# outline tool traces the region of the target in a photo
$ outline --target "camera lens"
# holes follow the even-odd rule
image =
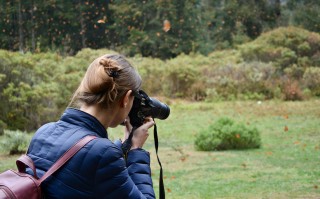
[[[150,115],[154,118],[162,119],[162,120],[166,119],[169,115],[170,114],[170,110],[169,106],[165,104],[154,98],[150,98],[151,102],[151,106],[153,106],[151,110],[153,112]]]

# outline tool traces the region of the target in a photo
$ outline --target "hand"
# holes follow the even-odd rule
[[[148,131],[149,129],[149,128],[153,127],[155,123],[154,122],[152,118],[153,117],[147,117],[142,125],[136,129],[133,133],[132,141],[132,145],[130,150],[140,148],[142,148],[149,135]],[[126,138],[128,138],[130,131],[128,130],[132,130],[132,127],[129,120],[129,124],[127,125],[125,121],[126,129],[125,134]]]
[[[124,122],[125,127],[124,132],[124,137],[123,142],[128,139],[129,136],[131,131],[132,131],[132,127],[133,128],[130,122],[130,119],[131,118],[127,117]]]

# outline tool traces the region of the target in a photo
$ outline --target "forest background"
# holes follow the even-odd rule
[[[16,129],[29,131],[37,128],[43,123],[57,119],[65,107],[87,66],[94,58],[109,51],[125,54],[138,69],[144,80],[143,88],[152,96],[161,96],[168,99],[180,98],[199,101],[240,100],[265,100],[269,99],[300,100],[320,96],[320,38],[319,34],[320,28],[319,4],[317,0],[262,0],[256,1],[228,0],[213,1],[203,0],[111,1],[65,1],[59,0],[41,1],[37,0],[27,1],[9,1],[1,0],[0,5],[0,49],[0,90],[0,129]]]

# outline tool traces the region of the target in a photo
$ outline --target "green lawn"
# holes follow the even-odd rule
[[[164,180],[167,198],[178,199],[192,198],[196,199],[229,198],[320,198],[320,99],[302,102],[291,102],[267,101],[260,104],[256,102],[229,102],[207,103],[174,102],[170,105],[171,109],[171,115],[166,121],[157,120],[159,140],[159,155],[163,166],[165,179]],[[253,150],[200,152],[194,150],[194,140],[197,133],[222,116],[227,116],[237,121],[255,126],[261,131],[262,141],[262,148]],[[150,132],[150,137],[145,147],[151,152],[154,187],[158,195],[158,186],[159,168],[156,157],[153,143],[152,132]],[[0,158],[0,171],[10,168],[14,168],[14,162],[17,156],[11,157],[1,153]],[[107,130],[112,139],[120,137],[120,128]]]

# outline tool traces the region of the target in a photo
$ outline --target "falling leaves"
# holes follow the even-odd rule
[[[107,22],[107,17],[105,16],[103,16],[103,18],[98,20],[97,23],[102,24]]]
[[[171,29],[171,24],[169,20],[164,20],[163,25],[163,29],[166,33],[167,32]]]
[[[98,23],[105,23],[105,20],[101,19],[96,22]]]

